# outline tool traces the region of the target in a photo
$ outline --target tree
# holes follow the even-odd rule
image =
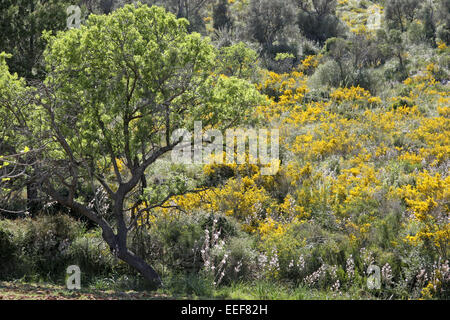
[[[416,10],[420,4],[420,0],[387,0],[385,6],[385,17],[387,22],[390,29],[394,28],[399,29],[404,33],[407,29],[407,24],[413,21],[416,15]]]
[[[450,0],[440,0],[438,8],[438,26],[436,31],[437,35],[440,40],[445,42],[448,45],[450,45]]]
[[[439,25],[437,29],[437,36],[448,45],[450,45],[450,0],[440,0],[438,8],[438,15]]]
[[[38,175],[33,177],[42,192],[58,203],[90,219],[102,229],[103,238],[116,256],[137,270],[147,279],[161,284],[160,276],[149,264],[130,250],[127,244],[127,235],[138,226],[137,220],[157,207],[164,206],[172,196],[192,191],[183,176],[175,176],[163,185],[147,183],[146,173],[154,163],[180,144],[180,140],[170,139],[172,133],[179,128],[193,129],[194,120],[201,120],[205,129],[213,127],[219,129],[235,125],[251,111],[251,107],[261,102],[261,97],[253,84],[237,78],[215,75],[215,48],[198,34],[187,32],[187,20],[177,18],[162,8],[139,5],[126,5],[107,16],[90,15],[82,29],[73,29],[54,36],[46,35],[49,44],[45,52],[47,75],[45,82],[27,91],[33,102],[19,108],[27,111],[30,119],[23,123],[16,115],[18,108],[1,106],[3,116],[15,120],[15,125],[5,136],[40,137],[26,140],[30,149],[34,150]],[[76,192],[80,186],[90,188],[95,196],[86,198]]]
[[[399,80],[401,81],[407,78],[408,74],[407,67],[408,61],[406,57],[406,51],[404,41],[402,37],[402,33],[398,30],[391,30],[386,37],[386,42],[390,45],[391,55],[392,56],[398,59],[398,66],[397,71]]]
[[[263,49],[270,49],[275,41],[276,40],[283,40],[283,31],[294,22],[295,12],[291,2],[286,3],[281,1],[257,0],[252,0],[250,4],[250,9],[248,23],[248,29],[251,37],[258,41],[262,45]]]
[[[223,74],[229,76],[236,76],[236,77],[250,80],[255,78],[258,70],[254,63],[258,61],[258,56],[257,52],[246,46],[246,44],[242,42],[229,46],[223,47],[219,49],[218,58],[218,71]]]
[[[432,46],[434,46],[436,42],[436,16],[434,7],[432,3],[424,3],[419,13],[421,20],[423,20],[423,27],[425,35],[425,37],[429,42]]]
[[[340,84],[344,86],[348,80],[347,71],[346,73],[347,67],[345,64],[350,58],[350,46],[349,42],[344,39],[340,38],[331,38],[327,40],[324,49],[325,53],[326,51],[327,56],[334,60],[337,64],[339,68],[339,72]]]
[[[85,0],[73,1],[65,0],[61,1],[51,0],[21,0],[15,1],[5,0],[0,3],[0,52],[4,51],[13,54],[8,60],[9,68],[13,73],[17,72],[20,76],[25,78],[29,81],[43,80],[45,76],[43,53],[46,44],[45,40],[42,36],[44,30],[50,31],[55,33],[59,31],[67,28],[67,9],[69,5],[80,5],[87,14],[94,12],[94,11],[108,13],[112,8],[114,0]],[[37,191],[35,184],[31,183],[26,186],[28,201],[27,207],[15,208],[14,212],[26,212],[34,215],[40,207]],[[20,193],[21,189],[16,192]]]
[[[108,14],[114,10],[115,6],[120,6],[121,4],[119,0],[80,0],[79,2],[82,6],[84,5],[89,13],[99,13]]]
[[[329,38],[338,36],[342,32],[340,22],[336,15],[336,0],[296,0],[299,11],[297,22],[299,27],[305,35],[309,39],[323,43]]]
[[[9,62],[10,67],[12,72],[17,72],[19,75],[28,79],[43,78],[42,58],[42,54],[45,47],[45,42],[41,35],[44,30],[56,31],[65,29],[67,16],[66,11],[67,6],[71,4],[70,1],[42,0],[20,0],[16,1],[8,0],[2,0],[0,4],[0,52],[4,51],[13,54]]]
[[[276,59],[279,53],[286,53],[294,56],[293,61],[298,60],[298,29],[295,23],[295,15],[296,9],[292,1],[251,0],[249,7],[247,24],[246,28],[247,36],[252,41],[259,43],[263,66],[268,69],[277,72],[284,72],[284,64]]]
[[[204,23],[201,14],[206,8],[207,5],[214,0],[144,0],[140,2],[150,5],[158,5],[163,7],[167,10],[175,14],[179,18],[183,18],[187,19],[190,23],[188,27],[189,31],[195,31],[199,32],[204,30]],[[125,0],[126,3],[135,3],[135,0]]]
[[[27,128],[26,124],[30,119],[27,117],[29,101],[30,101],[29,92],[25,85],[25,80],[18,77],[17,74],[10,74],[6,62],[6,58],[11,58],[11,54],[0,53],[0,165],[0,213],[17,214],[28,212],[33,213],[33,208],[36,204],[37,198],[33,182],[28,179],[29,174],[34,165],[34,160],[33,153],[29,148],[27,143],[37,142],[33,132],[23,132]],[[24,210],[15,206],[16,203],[21,202],[20,197],[25,186],[27,189],[27,198],[28,202]],[[17,131],[17,134],[11,134],[12,131]],[[13,113],[15,121],[11,121]]]
[[[230,16],[227,0],[219,0],[215,5],[213,9],[213,27],[217,30],[223,28],[224,28],[228,29],[232,27],[232,20]]]
[[[325,56],[333,60],[338,67],[339,71],[338,73],[339,83],[340,86],[359,86],[369,90],[373,90],[371,80],[367,70],[375,65],[376,65],[384,58],[380,48],[378,48],[376,41],[363,35],[353,34],[346,39],[340,38],[331,38],[326,41],[324,48]]]

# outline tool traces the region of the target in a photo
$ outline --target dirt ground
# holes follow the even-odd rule
[[[4,282],[0,281],[0,300],[149,300],[170,299],[170,297],[158,293],[140,292],[131,291],[123,292],[105,291],[94,289],[83,289],[75,291],[68,291],[65,287],[49,284],[38,284],[14,282]]]

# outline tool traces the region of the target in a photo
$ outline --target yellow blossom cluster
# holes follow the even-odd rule
[[[373,97],[370,92],[358,86],[353,88],[353,86],[349,88],[339,88],[333,91],[330,96],[333,101],[337,103],[341,103],[345,101],[354,102],[358,102],[357,106],[358,105],[364,105],[366,104],[377,105],[382,103],[382,100],[378,97]]]
[[[446,248],[450,240],[450,225],[449,218],[450,212],[449,208],[450,192],[450,176],[444,177],[439,173],[433,174],[425,170],[417,175],[417,181],[415,186],[407,185],[394,191],[397,195],[404,199],[412,213],[416,221],[420,223],[420,230],[414,235],[408,235],[407,239],[411,244],[416,244],[425,242],[432,245],[436,250],[445,253]]]
[[[448,220],[449,178],[439,169],[449,162],[450,140],[449,98],[447,92],[433,80],[436,67],[429,64],[422,76],[410,77],[402,86],[401,94],[376,97],[362,87],[337,88],[330,93],[330,99],[309,99],[308,77],[303,71],[313,66],[317,57],[309,56],[296,69],[287,75],[267,72],[258,89],[267,95],[268,103],[255,109],[254,117],[266,126],[273,126],[279,128],[283,159],[279,172],[273,176],[261,176],[259,165],[213,164],[204,166],[204,174],[214,180],[222,172],[228,172],[227,178],[222,180],[209,190],[177,197],[170,200],[184,212],[199,210],[229,215],[239,220],[245,231],[259,234],[265,245],[275,246],[278,250],[285,245],[281,238],[288,238],[293,225],[303,224],[319,218],[324,212],[330,224],[345,235],[351,243],[366,241],[375,227],[386,222],[380,222],[386,214],[381,209],[387,201],[404,201],[406,207],[414,213],[414,221],[422,226],[418,232],[408,237],[410,243],[429,242],[442,253],[448,238],[448,223],[438,219],[444,212]],[[442,173],[438,174],[429,174],[425,168]]]

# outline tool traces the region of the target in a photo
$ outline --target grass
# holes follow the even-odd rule
[[[123,291],[103,290],[92,288],[88,288],[74,291],[68,290],[64,286],[47,283],[29,283],[17,281],[6,282],[2,281],[0,283],[0,300],[151,300],[172,299],[168,296],[160,293],[151,292]]]
[[[100,289],[94,285],[80,290],[68,290],[64,286],[45,282],[26,282],[18,280],[15,281],[0,281],[0,300],[172,300],[177,299],[181,300],[186,299],[195,300],[199,299],[203,300],[207,299],[228,300],[337,300],[360,299],[370,299],[374,297],[357,292],[351,293],[347,292],[342,294],[331,292],[320,291],[301,286],[294,288],[287,285],[273,283],[266,281],[258,281],[254,283],[248,283],[240,282],[218,288],[212,291],[210,296],[199,296],[194,293],[190,294],[182,294],[169,287],[163,288],[153,292],[147,291],[142,291],[110,289]]]
[[[361,299],[369,299],[374,298],[369,295],[359,292],[351,292],[337,293],[329,291],[322,291],[302,286],[294,287],[284,284],[275,283],[267,281],[258,281],[254,283],[233,283],[231,286],[219,288],[215,293],[217,298],[238,300],[338,300]]]

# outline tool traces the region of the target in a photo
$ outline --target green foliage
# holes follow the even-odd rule
[[[26,276],[31,277],[36,275],[46,278],[60,279],[64,276],[66,267],[70,264],[70,259],[68,253],[68,249],[73,241],[85,231],[83,225],[64,215],[56,215],[54,216],[44,216],[34,220],[29,219],[21,221],[17,220],[16,222],[0,221],[0,232],[2,245],[8,246],[8,250],[3,246],[1,250],[2,254],[7,254],[7,263],[3,264],[0,272],[0,276],[4,279],[18,278]]]
[[[90,278],[94,278],[111,276],[117,269],[119,269],[113,255],[109,251],[109,249],[102,239],[100,234],[97,234],[90,232],[81,235],[74,239],[67,250],[67,254],[69,257],[71,263],[79,266],[82,271],[82,281],[85,282],[90,280]]]
[[[63,275],[68,265],[68,256],[67,251],[74,240],[84,232],[83,226],[67,216],[61,215],[56,215],[52,216],[45,216],[35,221],[29,221],[23,234],[21,241],[26,259],[31,263],[31,268],[40,274],[45,275]],[[47,262],[52,261],[52,263]]]
[[[184,18],[189,21],[188,31],[192,32],[198,32],[205,33],[205,23],[203,19],[204,18],[208,8],[213,1],[214,0],[144,0],[139,2],[141,2],[150,6],[157,5],[163,7],[168,11],[174,14],[178,18]],[[134,3],[136,2],[130,1],[125,1],[125,3]]]
[[[340,21],[336,15],[336,10],[337,0],[317,0],[315,1],[298,1],[299,5],[299,11],[297,19],[297,24],[306,37],[311,40],[319,42],[323,44],[328,38],[340,36],[344,33],[344,29]]]
[[[419,1],[415,0],[353,1],[318,0],[304,1],[148,0],[143,3],[165,6],[123,5],[133,1],[79,0],[85,17],[82,28],[64,31],[66,2],[30,1],[3,1],[0,5],[0,53],[0,77],[0,208],[26,212],[25,187],[37,180],[42,188],[38,195],[47,202],[47,187],[52,184],[59,195],[72,197],[110,224],[115,233],[121,225],[112,209],[117,202],[110,196],[132,179],[138,181],[124,200],[121,209],[136,206],[123,214],[128,224],[137,210],[145,212],[126,237],[127,248],[157,269],[166,283],[161,292],[189,297],[222,297],[238,299],[378,298],[383,299],[448,298],[448,250],[443,244],[437,251],[430,239],[413,245],[405,239],[417,239],[422,228],[406,200],[393,194],[398,187],[407,192],[421,188],[414,173],[428,170],[446,177],[447,159],[444,131],[434,126],[445,127],[448,118],[449,36],[449,0]],[[82,281],[107,290],[150,289],[142,276],[115,256],[102,237],[101,230],[60,214],[62,204],[45,206],[52,216],[0,221],[0,279],[48,280],[63,283],[66,267],[74,263],[82,268]],[[261,117],[269,116],[263,126],[285,124],[281,170],[275,177],[257,177],[254,170],[218,165],[208,175],[200,173],[197,165],[176,165],[163,158],[146,167],[144,163],[154,151],[171,143],[165,138],[178,128],[192,129],[194,121],[202,120],[205,129],[223,129],[240,124],[257,123],[254,107],[266,104],[261,92],[273,99]],[[184,193],[200,186],[213,187],[211,194],[197,193],[190,210],[176,205],[179,197],[171,198],[164,209],[153,209],[171,196]],[[383,268],[382,290],[367,290],[367,270],[371,263]],[[378,31],[367,28],[368,15],[375,4],[384,5],[384,20]],[[254,192],[258,202],[249,196],[245,208],[235,201]],[[255,182],[255,189],[238,189],[242,181]],[[98,197],[99,184],[110,191],[104,198]],[[9,175],[15,167],[19,159],[20,176]],[[439,205],[433,214],[446,208],[444,198]],[[290,149],[293,145],[311,146],[305,150]],[[285,162],[289,159],[300,165],[289,168]],[[215,37],[214,42],[194,31]],[[227,202],[219,200],[224,189]]]
[[[316,70],[314,74],[311,78],[310,81],[315,88],[326,85],[332,87],[338,87],[341,82],[340,69],[339,65],[335,60],[330,60],[325,63],[321,64]]]
[[[401,32],[405,32],[407,28],[407,24],[413,21],[416,15],[420,2],[419,0],[387,0],[385,6],[385,17],[388,23],[389,28],[393,28],[400,29]]]
[[[4,261],[0,265],[0,279],[4,280],[21,278],[30,279],[41,279],[63,284],[66,274],[66,268],[70,265],[78,265],[82,271],[82,283],[86,285],[101,278],[119,278],[133,273],[131,269],[118,264],[104,242],[100,233],[96,230],[86,231],[85,225],[64,214],[55,214],[50,216],[44,215],[31,219],[20,219],[13,221],[4,220],[0,222],[0,258]]]
[[[294,12],[290,0],[287,4],[281,1],[257,0],[251,0],[250,5],[250,9],[248,23],[248,30],[251,36],[261,44],[264,50],[270,49],[276,39],[277,40],[282,41],[285,29],[294,22]]]
[[[4,279],[6,277],[14,272],[15,257],[16,251],[16,245],[13,240],[13,236],[11,232],[2,225],[0,223],[0,261],[2,261],[0,268],[0,277]]]
[[[224,271],[225,275],[223,281],[224,284],[228,284],[242,280],[245,281],[257,278],[257,274],[256,274],[258,267],[256,262],[258,253],[255,247],[253,239],[243,235],[236,236],[229,239],[226,245],[226,251],[229,252],[229,259]]]
[[[36,0],[21,0],[17,1],[5,0],[0,5],[0,52],[5,51],[12,54],[13,56],[9,63],[10,68],[12,72],[17,72],[21,77],[32,78],[43,78],[43,73],[42,54],[45,47],[45,40],[41,37],[43,30],[54,31],[58,31],[66,28],[66,8],[71,4],[71,1],[60,1],[52,0],[48,1]]]
[[[255,66],[255,62],[257,62],[258,58],[258,54],[244,43],[242,42],[238,42],[240,43],[229,46],[220,48],[217,59],[218,68],[217,72],[229,76],[234,76],[243,79],[247,79],[252,80],[256,82],[256,78],[258,70]]]
[[[215,5],[213,11],[213,27],[218,30],[219,29],[230,29],[232,26],[232,19],[231,19],[227,0],[218,0]]]
[[[88,158],[95,163],[103,163],[106,170],[113,159],[104,164],[104,155],[110,157],[111,153],[123,158],[129,168],[135,158],[140,159],[147,153],[150,142],[159,143],[162,134],[169,134],[177,128],[192,128],[194,119],[201,119],[210,126],[227,125],[223,120],[241,118],[249,112],[249,108],[261,101],[256,89],[248,83],[233,77],[228,78],[211,75],[214,71],[215,49],[197,33],[187,34],[187,20],[179,19],[159,7],[127,6],[116,11],[114,15],[104,16],[91,15],[84,26],[78,30],[71,30],[54,37],[48,37],[49,46],[45,54],[49,75],[46,81],[50,84],[61,84],[57,96],[65,102],[55,115],[55,121],[68,140],[69,145],[77,157]],[[237,57],[234,61],[243,64],[242,74],[246,71],[249,52],[244,50],[244,59]],[[231,57],[234,53],[224,49],[224,54]],[[67,122],[68,113],[75,116]]]
[[[376,81],[372,75],[374,68],[379,61],[384,59],[382,49],[375,40],[369,39],[362,35],[351,35],[348,39],[340,38],[329,38],[325,43],[323,50],[325,57],[329,59],[317,68],[314,80],[322,85],[336,87],[355,87],[359,86],[372,92],[376,92]]]

